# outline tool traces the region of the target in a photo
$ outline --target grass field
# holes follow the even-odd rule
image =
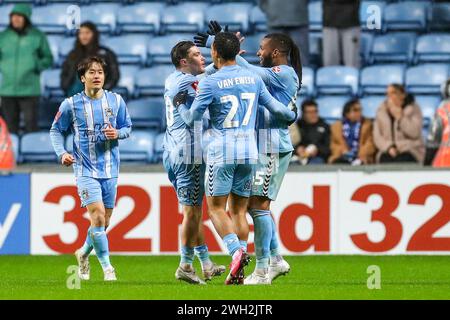
[[[254,299],[450,299],[450,257],[446,256],[307,256],[285,257],[292,267],[291,274],[278,279],[270,286],[227,286],[223,284],[225,275],[215,279],[206,286],[194,286],[175,280],[174,273],[178,263],[178,256],[113,256],[112,261],[117,271],[118,281],[114,283],[103,283],[102,278],[103,274],[95,256],[91,256],[91,281],[82,282],[80,290],[69,290],[66,285],[68,276],[67,267],[75,264],[74,256],[0,256],[0,299],[191,299],[211,299],[215,300]],[[381,290],[368,290],[367,285],[368,274],[366,269],[371,265],[377,265],[381,270]],[[214,260],[223,264],[228,264],[229,256],[215,256]],[[254,261],[247,269],[247,273],[254,268]]]

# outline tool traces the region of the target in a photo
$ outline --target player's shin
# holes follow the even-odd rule
[[[110,261],[109,254],[109,246],[108,241],[104,227],[93,227],[92,229],[93,241],[93,246],[96,252],[97,257],[104,271],[108,269],[112,268]]]
[[[267,272],[269,265],[270,249],[270,245],[273,232],[272,219],[271,214],[269,210],[265,210],[251,209],[250,214],[252,217],[254,224],[254,231],[256,262],[256,269],[262,272]]]
[[[272,229],[272,233],[270,243],[270,260],[274,262],[278,262],[278,261],[282,260],[282,258],[279,251],[279,247],[277,229],[274,221],[272,217],[270,217],[271,219]]]
[[[91,252],[93,249],[92,231],[92,227],[89,227],[86,238],[85,242],[81,248],[80,251],[83,257],[88,257]]]

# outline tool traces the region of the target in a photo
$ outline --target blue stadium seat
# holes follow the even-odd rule
[[[383,28],[385,31],[396,30],[404,30],[421,31],[425,30],[426,26],[426,7],[427,3],[414,1],[403,1],[405,2],[392,3],[387,5],[384,11],[384,21]]]
[[[19,163],[21,159],[20,160],[20,156],[19,149],[20,141],[19,137],[15,134],[12,134],[11,132],[10,136],[13,149],[15,159],[17,163]]]
[[[433,118],[435,114],[436,109],[438,108],[440,104],[442,99],[439,95],[431,96],[416,95],[415,98],[416,103],[418,104],[422,112],[423,117],[425,121],[424,122],[430,123],[430,122]]]
[[[147,49],[147,65],[158,64],[166,64],[171,63],[171,59],[170,54],[171,50],[175,44],[182,40],[188,40],[192,41],[192,35],[184,34],[173,34],[164,36],[152,38],[149,43]]]
[[[385,100],[385,96],[368,96],[366,97],[360,99],[360,100],[363,110],[363,116],[367,118],[371,119],[375,118],[376,114],[377,111],[382,102]]]
[[[314,64],[318,66],[322,66],[322,33],[320,32],[309,32],[309,46],[310,60],[310,64]]]
[[[171,33],[182,32],[189,32],[194,33],[199,32],[203,32],[205,28],[205,12],[209,4],[205,3],[187,2],[174,6],[170,6],[165,8],[162,13],[161,18],[162,28],[164,33],[171,32]]]
[[[58,47],[58,62],[61,66],[67,57],[71,50],[74,48],[76,39],[75,37],[63,37],[60,41]]]
[[[382,20],[384,10],[386,5],[386,1],[366,1],[362,0],[360,4],[360,11],[359,13],[361,29],[365,31],[367,30],[376,31],[377,27],[382,28],[383,18]],[[381,25],[378,26],[373,24],[378,23],[374,17],[379,17]]]
[[[426,62],[450,62],[450,34],[428,34],[422,36],[418,38],[416,45],[415,56],[415,62],[421,63]]]
[[[322,22],[323,14],[322,5],[322,1],[310,1],[308,5],[309,21],[309,30],[312,32],[321,32],[322,30]]]
[[[303,67],[302,70],[302,82],[301,87],[299,92],[301,96],[310,96],[310,97],[315,95],[314,78],[314,70],[311,68],[307,67]]]
[[[416,94],[439,94],[441,84],[445,82],[448,78],[449,73],[449,69],[448,64],[424,64],[408,68],[406,72],[406,90],[411,93]]]
[[[64,38],[63,36],[59,35],[49,35],[47,37],[52,54],[54,63],[54,66],[61,66],[61,65],[63,61],[60,61],[59,52],[59,47]]]
[[[247,33],[249,29],[250,25],[249,21],[250,11],[253,7],[253,5],[246,3],[223,3],[225,4],[220,4],[209,7],[206,13],[206,21],[215,20],[220,21],[222,26],[229,25],[230,30],[236,31],[240,31],[243,33]]]
[[[109,47],[117,56],[119,64],[130,64],[143,65],[145,64],[147,47],[150,37],[143,35],[137,35],[132,34],[108,38],[105,42],[105,46]]]
[[[416,35],[413,33],[388,33],[388,34],[375,37],[370,55],[370,64],[376,63],[397,62],[408,62],[406,63],[412,62]]]
[[[265,33],[258,33],[253,35],[247,36],[245,36],[245,39],[241,46],[241,49],[246,51],[246,53],[242,56],[249,62],[255,64],[259,64],[260,59],[257,55],[257,53],[259,49],[261,40],[265,37]]]
[[[362,32],[360,38],[360,54],[362,65],[366,65],[369,61],[370,57],[370,52],[373,44],[374,36],[372,33],[366,32]]]
[[[437,31],[444,31],[442,30],[450,31],[450,3],[433,3],[431,9],[429,10],[428,23],[430,30]]]
[[[119,4],[115,3],[103,3],[87,6],[81,6],[81,22],[90,21],[96,24],[98,29],[101,33],[105,33],[114,34],[116,29],[116,16],[119,10]]]
[[[388,85],[394,83],[404,84],[404,78],[405,66],[401,65],[377,65],[364,68],[360,74],[360,95],[373,94],[385,94]]]
[[[156,95],[163,95],[164,91],[165,81],[168,76],[174,71],[174,67],[171,65],[159,65],[153,67],[142,69],[136,74],[135,81],[135,97],[149,96]]]
[[[128,162],[138,162],[151,163],[153,160],[154,141],[155,137],[152,133],[145,130],[134,130],[128,139],[120,140],[119,145],[120,155],[121,161]]]
[[[329,66],[320,68],[316,73],[316,93],[319,95],[344,94],[347,95],[357,95],[358,91],[358,84],[359,74],[358,69],[352,67],[338,66]]]
[[[64,100],[65,96],[58,96],[60,95],[52,97],[51,99],[45,99],[43,98],[39,99],[38,110],[38,126],[40,130],[49,130],[52,124],[56,114],[58,112],[60,104]]]
[[[9,15],[13,7],[12,3],[11,5],[1,5],[0,8],[0,29],[5,29],[10,23],[10,19]]]
[[[267,27],[267,19],[265,13],[258,7],[260,6],[254,6],[250,13],[250,22],[252,26],[252,29],[257,32],[266,32],[268,28]]]
[[[325,96],[317,99],[316,101],[319,107],[319,113],[320,117],[324,118],[328,123],[330,123],[342,118],[342,112],[344,104],[352,98],[349,96]]]
[[[53,162],[57,160],[57,158],[51,143],[50,138],[48,131],[44,131],[42,132],[35,132],[26,134],[22,136],[20,146],[22,161],[25,162]]]
[[[163,148],[163,144],[165,133],[161,133],[157,135],[155,139],[154,150],[154,162],[158,163],[162,162],[164,149]]]
[[[164,3],[156,2],[154,3],[140,3],[120,8],[120,14],[117,15],[117,20],[116,31],[119,33],[149,33],[158,34],[160,29],[160,19],[162,11],[165,6]]]
[[[61,69],[50,69],[44,70],[41,74],[41,82],[42,94],[43,98],[50,100],[56,100],[62,101],[65,97],[64,93],[60,86],[60,79]]]
[[[67,12],[68,8],[68,4],[57,3],[44,6],[38,7],[33,8],[33,12],[31,18],[34,25],[42,31],[48,34],[66,34],[75,32],[76,29],[69,30],[66,25],[67,21],[68,14]]]
[[[134,127],[141,128],[151,128],[156,130],[161,131],[165,128],[165,117],[166,119],[165,111],[166,107],[165,106],[164,98],[162,97],[152,97],[134,100],[130,101],[127,105],[130,116]]]
[[[134,65],[119,65],[119,69],[120,77],[118,83],[116,87],[113,91],[114,91],[122,95],[126,100],[134,95],[135,75],[139,71],[139,67]]]

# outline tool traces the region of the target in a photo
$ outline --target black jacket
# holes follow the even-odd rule
[[[105,47],[100,46],[99,50],[97,53],[98,56],[102,57],[105,61],[107,65],[105,72],[106,76],[104,87],[105,90],[110,90],[116,86],[119,80],[120,75],[119,72],[119,68],[116,56],[111,50]],[[76,60],[71,58],[73,55],[74,49],[68,54],[68,58],[64,62],[62,66],[61,77],[60,79],[61,87],[66,94],[67,92],[74,82],[76,76],[78,63],[88,56]]]
[[[323,27],[342,28],[348,28],[358,26],[360,25],[359,16],[360,0],[323,0]]]
[[[306,147],[311,144],[315,145],[318,149],[318,156],[324,159],[325,163],[330,155],[330,127],[323,119],[319,118],[319,121],[315,124],[310,124],[306,123],[302,118],[296,124],[299,129],[301,137],[300,143],[295,147],[301,146]]]

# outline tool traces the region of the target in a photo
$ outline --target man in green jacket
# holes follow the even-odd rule
[[[20,113],[23,112],[25,124],[25,132],[37,131],[38,106],[40,93],[40,73],[44,70],[52,66],[53,59],[46,36],[46,35],[31,25],[31,7],[26,4],[16,4],[10,14],[10,25],[6,30],[0,33],[0,70],[2,77],[0,88],[1,106],[2,111],[10,132],[17,134],[19,130]]]

